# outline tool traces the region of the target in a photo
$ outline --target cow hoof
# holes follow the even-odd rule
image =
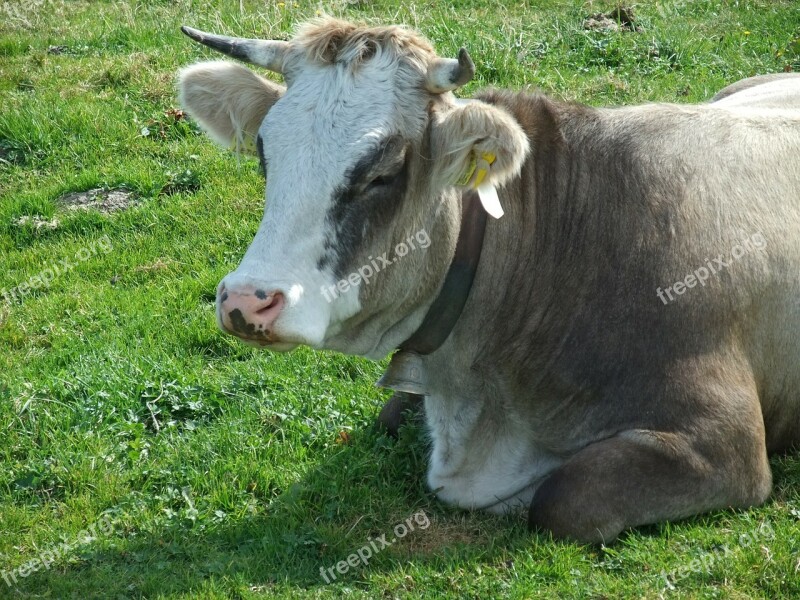
[[[416,411],[421,407],[423,399],[421,395],[404,392],[395,392],[382,409],[377,420],[378,427],[382,429],[390,436],[396,438],[398,434],[400,426],[406,422],[405,411],[410,410]]]

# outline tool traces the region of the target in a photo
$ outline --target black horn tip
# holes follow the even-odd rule
[[[474,63],[465,47],[461,47],[459,51],[458,56],[458,61],[461,67],[469,69],[474,71],[475,67]]]
[[[193,40],[212,49],[237,59],[249,62],[250,58],[245,47],[241,43],[242,41],[235,38],[207,33],[187,26],[182,26],[181,31]]]
[[[466,49],[462,47],[459,51],[458,58],[458,68],[456,73],[454,73],[454,82],[460,86],[465,84],[473,78],[475,73],[475,65]]]
[[[203,39],[203,35],[200,31],[184,25],[180,29],[183,34],[196,41],[200,41]]]

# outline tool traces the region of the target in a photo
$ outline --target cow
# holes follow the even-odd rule
[[[276,83],[233,61],[200,62],[180,71],[180,102],[216,142],[258,156],[267,182],[264,219],[238,267],[218,284],[216,308],[219,327],[252,345],[283,352],[301,345],[378,359],[394,354],[383,383],[396,390],[395,407],[421,399],[432,446],[426,483],[441,501],[466,509],[505,513],[527,509],[530,528],[585,543],[609,543],[627,529],[719,509],[760,505],[770,496],[772,481],[768,454],[788,451],[800,438],[800,76],[794,75],[746,81],[722,91],[714,101],[697,105],[659,104],[602,108],[558,101],[542,94],[489,89],[460,100],[452,92],[472,79],[476,67],[464,48],[455,59],[440,58],[423,35],[402,26],[368,26],[324,18],[304,24],[289,41],[230,38],[183,27],[189,38],[236,59],[282,74],[286,85]]]

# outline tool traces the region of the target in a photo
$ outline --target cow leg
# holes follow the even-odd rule
[[[585,447],[547,477],[536,491],[530,507],[529,525],[553,532],[554,536],[589,543],[610,542],[626,528],[689,516],[715,509],[749,506],[762,503],[769,495],[771,487],[771,473],[767,458],[760,411],[756,423],[740,427],[738,433],[730,431],[731,422],[719,423],[716,429],[709,424],[693,429],[693,433],[669,433],[646,430],[629,430]]]
[[[384,429],[389,436],[397,438],[400,426],[406,422],[405,412],[409,410],[416,411],[422,406],[423,396],[404,392],[395,392],[382,409],[378,418],[378,425]]]

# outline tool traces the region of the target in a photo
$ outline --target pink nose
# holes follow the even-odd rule
[[[285,300],[283,294],[278,291],[266,291],[249,286],[227,291],[224,285],[220,287],[218,299],[218,307],[221,324],[226,331],[241,338],[253,340],[272,342],[277,341],[273,333],[275,322],[284,306]]]

